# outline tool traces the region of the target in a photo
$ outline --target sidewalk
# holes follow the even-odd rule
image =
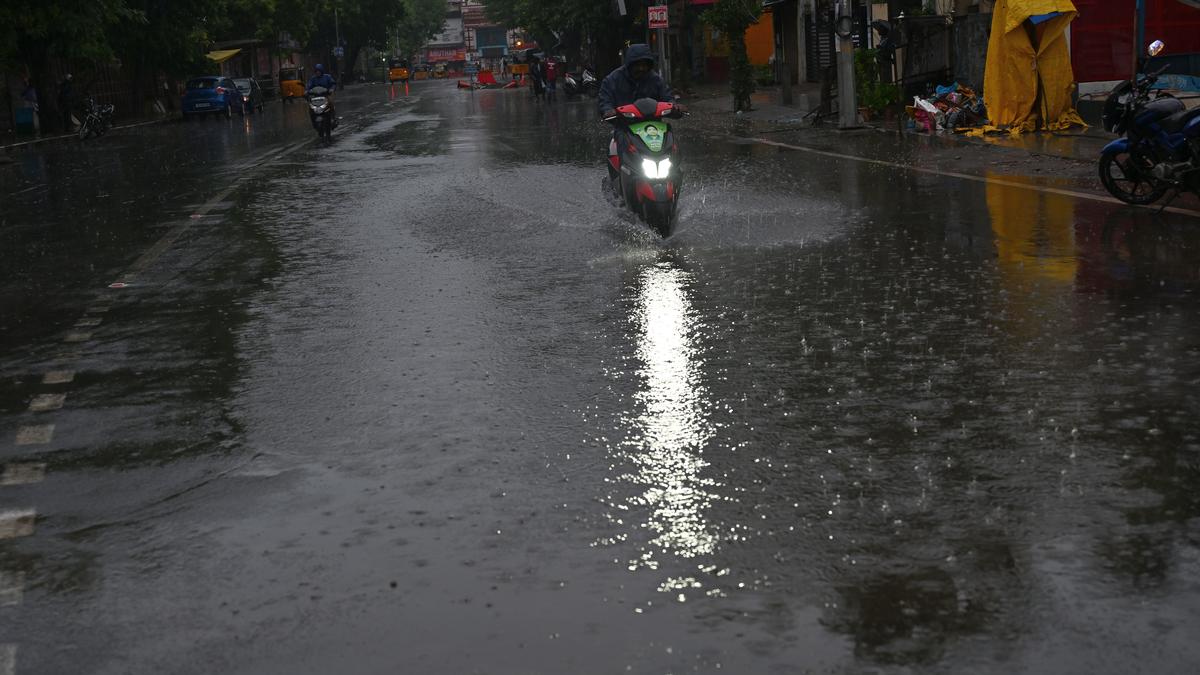
[[[0,159],[5,154],[14,152],[38,145],[65,141],[77,138],[77,133],[59,133],[48,135],[39,135],[31,136],[12,133],[0,134]],[[112,126],[109,131],[114,131],[156,124],[179,119],[178,114],[167,114],[125,123]]]
[[[781,89],[777,86],[760,89],[752,97],[752,110],[734,116],[731,97],[726,84],[696,86],[683,101],[694,111],[749,123],[758,133],[777,133],[805,128],[840,133],[836,126],[836,120],[829,120],[814,128],[812,121],[815,116],[806,118],[807,113],[818,108],[820,103],[820,84],[803,83],[793,87],[793,105],[783,105]],[[1014,137],[1003,134],[975,137],[949,132],[929,133],[885,127],[882,123],[869,123],[863,127],[898,134],[928,138],[935,142],[957,147],[979,145],[1023,151],[1035,156],[1047,156],[1067,160],[1094,163],[1103,147],[1117,137],[1095,126],[1064,133],[1033,133]]]

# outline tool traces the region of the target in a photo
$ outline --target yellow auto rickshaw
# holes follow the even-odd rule
[[[305,95],[305,83],[304,68],[295,66],[283,66],[279,72],[280,95],[285,101],[292,98],[303,98]]]
[[[388,75],[389,82],[407,82],[410,78],[410,70],[408,62],[400,59],[390,59]]]

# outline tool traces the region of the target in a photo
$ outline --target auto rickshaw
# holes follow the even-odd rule
[[[303,98],[305,95],[305,73],[303,67],[291,66],[283,66],[279,72],[280,96],[286,101],[292,98]]]
[[[448,64],[444,62],[435,64],[433,72],[433,77],[439,79],[448,77]]]
[[[408,62],[400,59],[390,59],[388,75],[389,82],[407,82],[410,78],[410,68]]]

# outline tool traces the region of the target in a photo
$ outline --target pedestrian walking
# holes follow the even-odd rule
[[[529,76],[532,87],[532,95],[536,98],[543,98],[545,94],[545,83],[543,66],[539,58],[535,55],[531,55],[529,62]]]
[[[547,100],[556,100],[557,83],[558,75],[558,65],[554,57],[548,57],[545,64],[544,73]]]
[[[69,133],[73,130],[72,117],[72,108],[74,104],[74,97],[73,78],[72,74],[67,73],[60,84],[57,96],[57,101],[58,109],[62,119],[63,130]]]

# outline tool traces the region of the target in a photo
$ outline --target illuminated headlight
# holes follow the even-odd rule
[[[660,163],[648,158],[644,158],[642,165],[642,169],[645,176],[650,179],[664,179],[668,177],[671,169],[671,162],[670,158],[663,159]]]
[[[324,104],[321,104],[314,107],[315,112],[319,114],[323,113],[327,110],[328,106]]]

